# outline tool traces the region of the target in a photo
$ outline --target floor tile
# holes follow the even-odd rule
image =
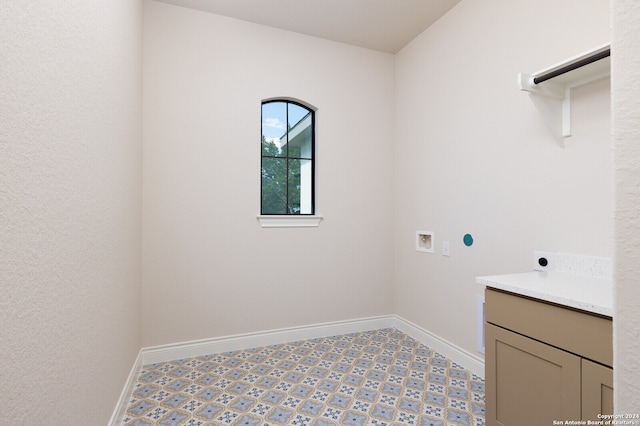
[[[406,425],[429,426],[484,426],[485,383],[483,379],[396,329],[381,329],[365,332],[348,334],[216,354],[143,366],[129,400],[123,425],[187,425],[198,426],[221,425],[292,425],[299,426],[360,425],[393,426]]]

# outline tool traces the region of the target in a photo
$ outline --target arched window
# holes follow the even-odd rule
[[[261,164],[261,215],[314,215],[314,176],[315,116],[314,110],[298,102],[282,99],[262,101]]]

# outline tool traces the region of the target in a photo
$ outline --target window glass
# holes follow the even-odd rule
[[[286,121],[287,113],[287,104],[283,102],[269,102],[262,105],[262,156],[287,156],[287,151],[286,141],[287,129]]]
[[[261,214],[267,215],[272,214],[289,215],[302,214],[314,214],[314,112],[300,104],[288,101],[280,101],[276,100],[262,103],[261,168]]]

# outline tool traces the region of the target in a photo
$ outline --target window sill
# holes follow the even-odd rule
[[[314,215],[259,215],[257,218],[263,228],[271,228],[278,227],[282,228],[297,227],[318,227],[320,222],[323,218],[322,216]]]

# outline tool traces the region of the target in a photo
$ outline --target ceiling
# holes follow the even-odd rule
[[[403,47],[442,16],[461,0],[156,0],[163,2],[291,31],[389,53],[396,53]]]

